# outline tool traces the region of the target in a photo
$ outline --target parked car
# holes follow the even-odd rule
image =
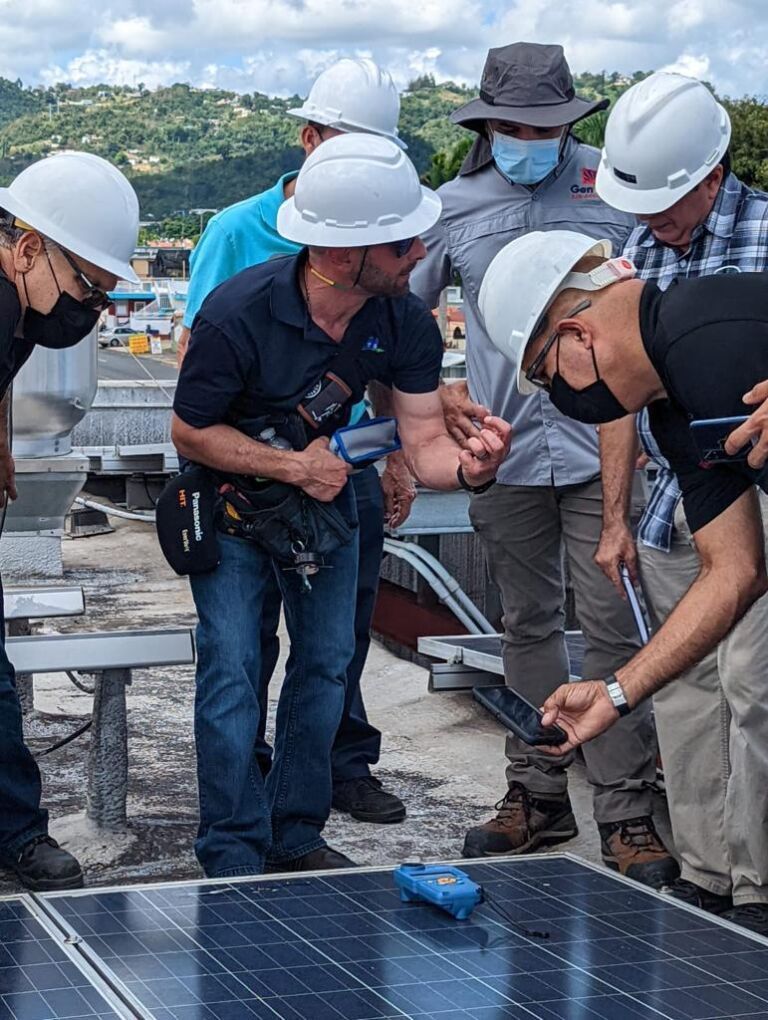
[[[128,325],[122,325],[110,329],[106,329],[101,331],[98,336],[98,340],[99,346],[103,348],[127,346],[130,338],[134,337],[147,336]]]

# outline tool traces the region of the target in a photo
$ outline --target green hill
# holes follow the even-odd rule
[[[155,90],[115,86],[26,88],[18,81],[0,80],[0,183],[5,184],[31,161],[60,149],[77,148],[108,157],[127,172],[139,193],[144,218],[159,221],[194,208],[220,208],[270,186],[278,175],[299,165],[302,153],[297,143],[299,122],[285,112],[301,101],[295,96],[288,99],[195,88],[182,84]],[[434,187],[455,174],[472,137],[450,123],[449,112],[471,99],[476,92],[450,82],[438,83],[428,76],[415,80],[403,98],[400,128],[419,173]],[[750,182],[768,187],[768,111],[760,100],[753,98],[728,103],[734,122],[734,152],[736,169]],[[647,71],[630,76],[585,73],[577,78],[577,90],[582,95],[614,98]],[[605,115],[599,115],[577,126],[579,136],[592,144],[601,144]],[[190,229],[198,222],[196,216],[186,226]]]

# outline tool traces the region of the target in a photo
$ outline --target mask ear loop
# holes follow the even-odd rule
[[[50,270],[57,288],[59,297],[63,295],[55,272],[47,249],[45,246],[45,242],[43,240],[43,248]]]

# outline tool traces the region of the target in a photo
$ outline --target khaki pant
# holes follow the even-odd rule
[[[735,903],[768,901],[768,595],[761,598],[717,649],[690,671],[669,684],[653,698],[675,846],[682,857],[682,877],[718,895],[732,894]],[[700,563],[680,505],[670,554],[639,545],[643,589],[654,626],[663,622],[697,576]],[[768,499],[759,495],[764,522],[768,524]]]
[[[532,487],[497,485],[471,500],[470,516],[484,546],[490,575],[500,590],[504,614],[503,654],[506,682],[537,706],[561,684],[567,682],[569,673],[564,637],[564,607],[563,552],[567,558],[576,600],[576,610],[586,641],[583,678],[606,678],[634,655],[640,644],[631,611],[593,561],[602,523],[602,490],[599,481],[568,487]],[[594,815],[598,824],[651,814],[651,788],[655,778],[655,740],[649,704],[644,704],[583,748],[588,777],[594,792]],[[557,760],[531,748],[509,734],[506,746],[508,782],[520,782],[534,794],[563,794],[567,788],[566,768],[573,761],[573,753]]]

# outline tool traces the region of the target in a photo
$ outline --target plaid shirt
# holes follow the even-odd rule
[[[750,189],[730,173],[720,189],[707,219],[694,230],[689,248],[685,253],[658,242],[646,225],[636,226],[621,253],[635,262],[640,278],[652,281],[664,290],[676,277],[696,277],[730,270],[738,272],[760,272],[768,270],[768,194]],[[666,552],[670,550],[675,512],[681,493],[675,477],[661,453],[650,429],[647,409],[638,416],[638,430],[643,447],[658,469],[645,511],[639,526],[638,539],[646,545]]]

